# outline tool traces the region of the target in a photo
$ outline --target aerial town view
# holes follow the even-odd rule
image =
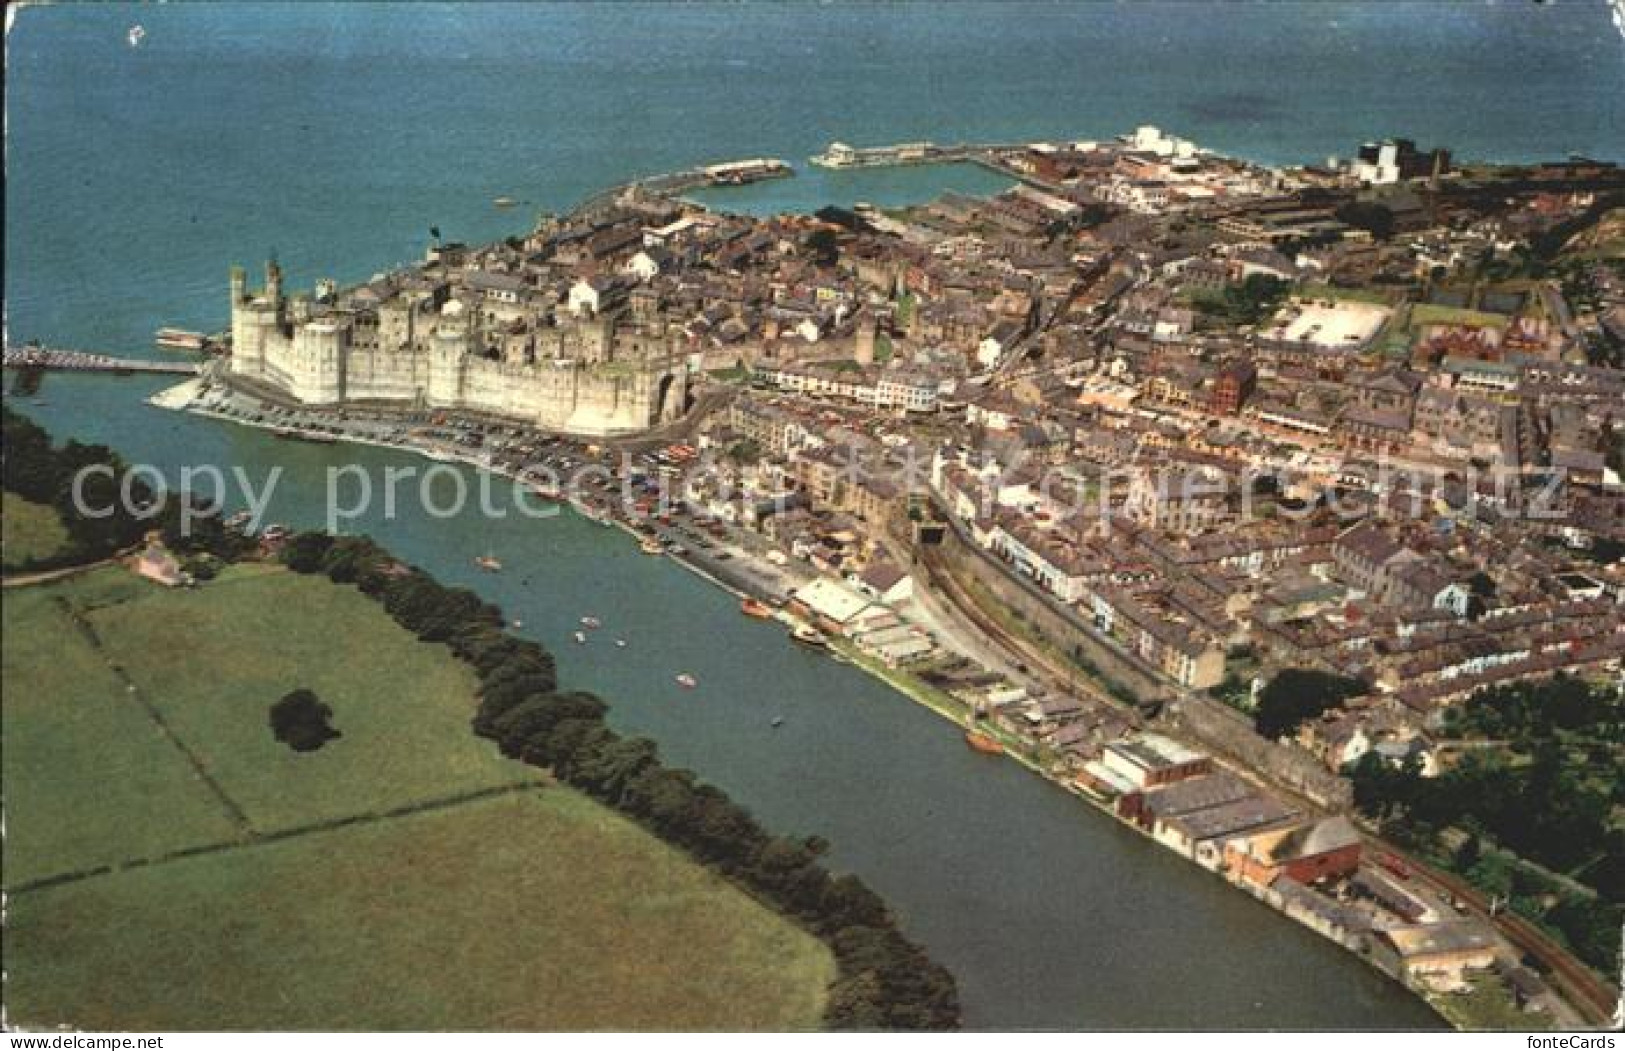
[[[1625,1],[1150,3],[1138,4],[66,4],[8,9],[3,547],[4,1026],[12,1047],[39,1033],[1109,1031],[1584,1032],[1620,1027],[1625,917]]]

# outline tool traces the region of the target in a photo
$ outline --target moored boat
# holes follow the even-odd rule
[[[651,539],[645,539],[640,544],[640,548],[643,553],[651,555],[660,555],[665,553],[665,548],[658,541]]]
[[[1004,749],[1001,743],[991,736],[980,731],[972,730],[967,730],[964,735],[967,745],[979,753],[989,755],[1004,755]]]
[[[773,609],[755,598],[745,598],[740,605],[741,612],[748,616],[763,619],[767,619],[773,617]]]
[[[477,556],[474,560],[475,565],[481,569],[490,572],[499,572],[503,567],[501,561],[491,554],[485,554],[487,555]]]
[[[828,646],[828,639],[824,634],[811,626],[799,625],[792,630],[791,636],[794,641],[815,648],[824,648]]]
[[[336,439],[331,436],[288,428],[282,428],[273,432],[274,437],[283,440],[291,440],[304,441],[319,444],[334,444]]]
[[[584,627],[590,629],[595,629],[602,626],[601,620],[597,617],[588,615],[580,618],[580,624]]]
[[[157,329],[155,336],[155,344],[166,349],[195,352],[201,352],[207,347],[208,338],[203,333],[168,327]]]

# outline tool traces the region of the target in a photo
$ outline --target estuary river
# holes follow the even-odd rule
[[[953,19],[921,7],[572,7],[194,6],[25,9],[9,39],[6,337],[144,355],[159,324],[216,329],[225,317],[225,267],[278,253],[296,288],[326,274],[350,281],[420,254],[433,224],[450,239],[481,240],[521,231],[537,209],[558,209],[625,176],[734,157],[777,155],[797,163],[835,137],[862,144],[896,141],[1106,136],[1147,121],[1222,149],[1272,161],[1316,159],[1390,133],[1502,160],[1583,151],[1618,158],[1625,52],[1601,5],[1318,4],[1230,6],[1218,17],[1187,5],[955,6]],[[969,753],[952,727],[857,671],[791,645],[778,627],[740,617],[732,600],[666,560],[646,558],[625,536],[574,517],[434,520],[406,501],[398,518],[351,523],[446,580],[475,586],[557,652],[565,682],[604,693],[621,728],[657,738],[666,755],[725,788],[775,829],[830,838],[833,864],[859,872],[895,905],[906,929],[959,976],[968,1025],[986,1027],[1418,1027],[1438,1024],[1422,1004],[1350,956],[1009,763]],[[104,441],[171,472],[190,464],[240,465],[259,483],[280,467],[272,518],[320,525],[327,468],[354,461],[374,472],[426,462],[384,450],[308,445],[143,405],[157,381],[56,375],[27,410],[59,436]],[[830,175],[805,170],[795,179],[711,197],[714,203],[756,210],[925,199],[944,187],[987,193],[1003,182],[969,168]],[[583,614],[606,622],[588,646],[568,639]],[[489,548],[506,562],[503,575],[479,575],[471,560]],[[493,209],[496,194],[527,202],[516,212]],[[681,692],[671,678],[691,671],[702,688]],[[136,21],[147,31],[139,49],[126,42]]]

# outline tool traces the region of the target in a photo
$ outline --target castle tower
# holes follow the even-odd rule
[[[290,368],[291,392],[302,402],[309,404],[336,404],[344,399],[344,333],[332,321],[322,320],[300,325],[296,330]]]
[[[460,403],[462,396],[462,378],[469,347],[469,332],[466,306],[460,301],[452,298],[442,307],[440,317],[432,335],[427,397],[430,405],[438,407],[451,407]]]
[[[279,335],[279,306],[265,297],[251,298],[246,291],[246,274],[241,267],[233,266],[230,272],[230,280],[232,349],[230,369],[235,374],[259,377],[264,374],[264,363],[268,347]]]
[[[273,306],[280,309],[282,302],[282,273],[278,262],[273,258],[266,262],[264,296]]]

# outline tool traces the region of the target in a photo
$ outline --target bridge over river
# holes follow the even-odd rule
[[[3,368],[61,371],[195,375],[201,370],[196,362],[173,361],[130,358],[79,350],[31,346],[8,347],[3,352]]]

